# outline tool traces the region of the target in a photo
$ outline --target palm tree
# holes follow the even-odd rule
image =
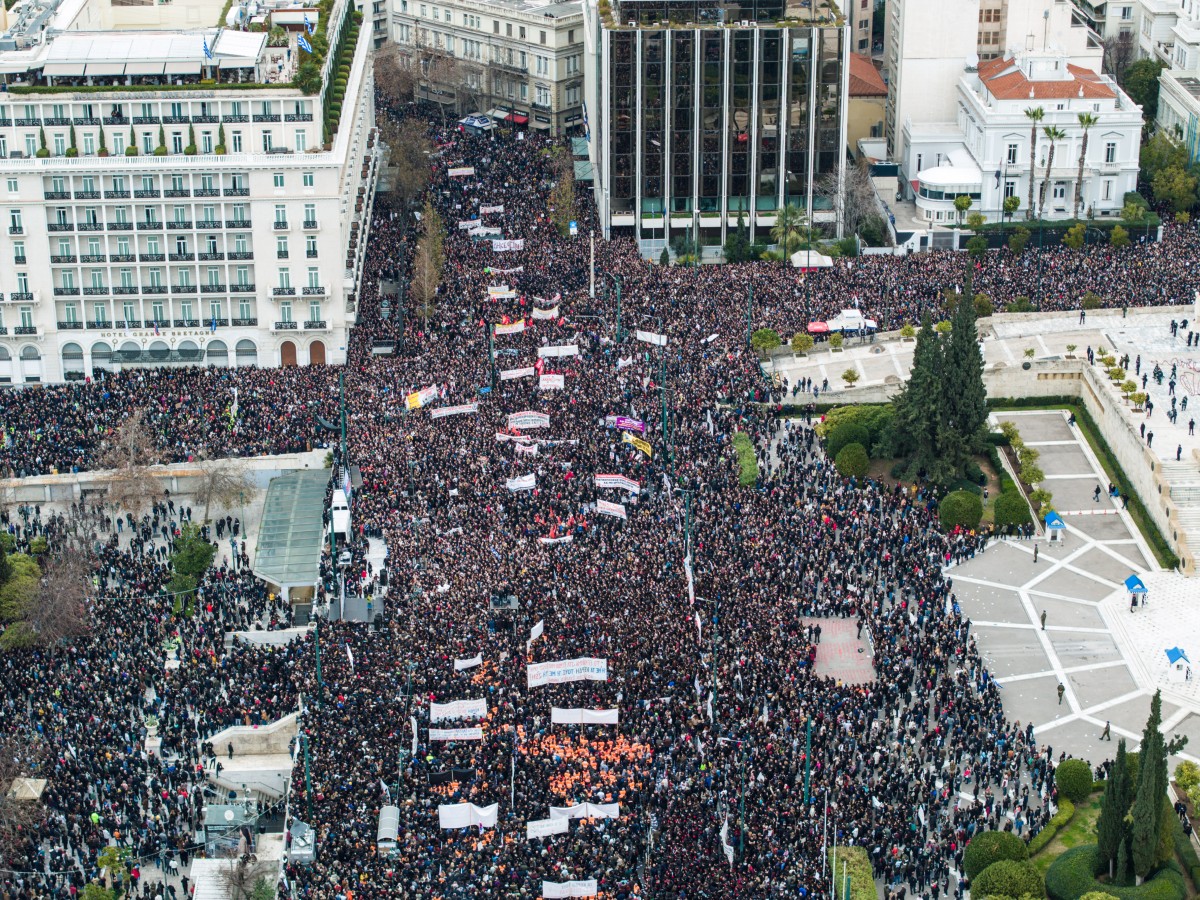
[[[1085,160],[1088,146],[1089,134],[1089,129],[1098,123],[1098,117],[1090,113],[1079,113],[1077,117],[1083,131],[1081,147],[1078,164],[1078,170],[1074,196],[1073,217],[1078,220],[1082,203],[1082,190]]]
[[[1038,127],[1044,116],[1044,108],[1040,107],[1025,108],[1024,113],[1031,121],[1031,138],[1028,200],[1026,218],[1032,220],[1036,209],[1034,205],[1034,176],[1036,160],[1036,148],[1038,132]]]
[[[1067,132],[1056,126],[1048,126],[1043,129],[1043,134],[1050,142],[1044,178],[1042,183],[1039,200],[1039,216],[1044,219],[1044,210],[1049,182],[1055,151],[1055,141],[1064,139]]]
[[[789,256],[799,248],[807,232],[806,215],[800,206],[794,203],[786,205],[776,213],[776,221],[770,232],[771,236],[779,246],[785,257]]]

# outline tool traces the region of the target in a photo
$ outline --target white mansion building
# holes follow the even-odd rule
[[[23,0],[8,13],[0,43],[0,294],[0,383],[57,382],[145,365],[277,366],[344,362],[373,200],[378,151],[374,148],[370,24],[352,41],[354,22],[349,0],[338,2],[326,23],[315,7],[246,8],[234,3],[223,23],[221,0],[178,0],[169,4],[121,0]],[[329,40],[318,90],[295,88],[305,18]],[[338,117],[327,117],[339,61],[349,67]],[[287,46],[268,46],[267,31],[275,24],[287,28]]]

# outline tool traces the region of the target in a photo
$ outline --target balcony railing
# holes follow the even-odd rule
[[[277,259],[289,259],[289,251],[277,251]]]
[[[136,257],[131,254],[115,254],[111,256],[111,261],[115,263],[131,263],[136,261]]]
[[[105,199],[128,199],[131,195],[129,191],[125,190],[112,190],[105,193]]]
[[[13,333],[16,335],[36,335],[38,331],[37,326],[18,326],[13,329]]]
[[[55,296],[75,296],[80,294],[80,288],[76,287],[68,287],[56,286],[53,291]]]
[[[159,220],[145,220],[137,222],[137,230],[163,230],[163,223]]]
[[[192,222],[187,220],[175,220],[167,223],[168,230],[186,230],[192,228]]]
[[[77,257],[73,255],[51,255],[50,259],[52,264],[69,264],[77,262]]]
[[[295,321],[276,321],[274,325],[275,330],[298,330],[298,323]]]
[[[310,249],[306,251],[306,257],[311,259],[313,258],[317,258],[319,252],[315,249]]]
[[[142,295],[166,295],[168,291],[166,285],[148,285],[142,287]]]
[[[264,122],[279,122],[282,117],[278,114],[255,114],[253,117],[253,121],[257,123]]]
[[[57,328],[60,330],[82,330],[85,324],[81,321],[57,321]]]
[[[72,195],[70,191],[44,191],[44,198],[47,200],[66,200],[71,199]]]
[[[14,258],[14,263],[17,265],[27,265],[27,257],[24,255],[16,255]]]
[[[8,328],[3,326],[0,326],[0,335],[7,335],[8,333]]]
[[[115,116],[106,116],[103,120],[105,125],[122,125],[129,124],[128,119],[122,115]]]
[[[38,118],[30,118],[16,117],[15,121],[16,127],[36,127],[42,124],[41,120]]]
[[[308,113],[292,113],[284,115],[284,122],[309,122],[313,120],[312,114]]]
[[[128,285],[116,285],[112,290],[114,295],[133,295],[138,293],[140,289],[136,286]]]
[[[87,324],[87,328],[91,330],[97,330],[108,329],[112,327],[114,323],[104,320],[97,321],[89,321]]]
[[[201,285],[201,293],[224,293],[227,289],[227,285],[220,283],[210,283]]]
[[[235,283],[230,286],[230,293],[254,293],[256,285],[250,281],[245,283]]]
[[[106,261],[106,257],[102,254],[88,254],[79,256],[82,263],[100,263]]]
[[[230,187],[228,188],[224,188],[223,192],[225,196],[249,196],[249,189],[245,187]]]
[[[15,303],[32,303],[34,300],[34,294],[31,292],[13,292],[10,296],[10,300]]]
[[[161,193],[158,189],[142,189],[134,191],[134,197],[138,199],[144,199],[159,198]]]
[[[251,220],[247,218],[242,219],[232,219],[226,220],[225,225],[227,228],[242,229],[247,229],[251,227]]]
[[[177,284],[172,286],[171,290],[173,294],[194,294],[198,292],[198,286],[194,284]]]
[[[9,235],[19,235],[24,234],[23,226],[19,225],[13,225],[9,227]]]
[[[199,320],[193,319],[175,319],[173,325],[177,328],[198,328],[200,324]]]
[[[294,287],[273,287],[272,292],[273,296],[293,296],[297,293]]]
[[[99,125],[101,121],[99,117],[91,116],[89,117],[76,117],[72,120],[75,125]]]
[[[184,198],[190,196],[190,191],[185,188],[174,188],[170,189],[166,189],[163,193],[165,198]]]
[[[142,324],[140,320],[131,319],[129,320],[122,320],[121,323],[126,329],[140,328]]]
[[[181,262],[194,261],[196,255],[192,253],[173,253],[168,256],[170,262]]]
[[[193,192],[195,197],[215,197],[220,196],[220,190],[213,188],[200,188]]]
[[[153,254],[141,254],[138,258],[140,262],[161,262],[165,261],[165,255],[160,253]]]
[[[273,226],[275,230],[285,230],[288,228],[288,224],[287,220],[278,220],[278,219],[274,221]]]
[[[75,226],[71,223],[65,223],[53,222],[47,224],[47,230],[51,232],[56,232],[73,231]]]
[[[303,288],[303,296],[322,296],[326,294],[326,288],[322,286],[308,286]]]
[[[222,117],[222,121],[226,123],[245,123],[249,121],[249,117],[246,115],[226,115]]]
[[[101,198],[101,195],[99,191],[92,190],[90,191],[78,191],[74,194],[76,199],[89,200],[97,200]]]
[[[211,115],[197,115],[192,117],[192,122],[195,124],[214,124],[219,121],[217,116]]]
[[[253,251],[230,251],[228,255],[229,260],[253,260]]]
[[[135,125],[161,124],[158,116],[134,116],[131,122]]]
[[[109,294],[110,290],[107,286],[91,286],[83,288],[83,294],[86,296],[100,296]]]
[[[226,254],[219,252],[202,252],[198,254],[198,259],[201,261],[213,261],[224,260]]]
[[[128,231],[133,230],[134,226],[132,222],[124,221],[122,222],[113,222],[107,223],[107,229],[111,231]]]
[[[318,227],[318,222],[315,220],[304,220],[303,225],[304,230],[316,230]]]
[[[47,117],[43,120],[45,125],[59,127],[71,125],[71,119],[64,117]]]
[[[257,326],[257,318],[233,318],[230,323],[235,327],[252,327]]]
[[[198,221],[196,224],[196,229],[218,229],[222,228],[222,220],[205,218]]]
[[[100,231],[104,230],[104,223],[98,222],[82,222],[77,225],[79,231]]]
[[[304,323],[304,328],[307,330],[324,330],[327,328],[327,324],[325,320],[309,320]]]
[[[211,318],[204,321],[211,327],[214,323],[218,327],[228,327],[230,323],[227,319],[218,318],[214,319]]]
[[[190,118],[186,116],[162,116],[162,124],[186,124],[190,123]]]

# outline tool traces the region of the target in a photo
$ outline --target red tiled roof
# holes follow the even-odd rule
[[[887,96],[887,86],[870,58],[864,54],[851,53],[850,58],[849,87],[851,97]]]
[[[1081,97],[1088,99],[1113,99],[1115,95],[1111,88],[1101,80],[1097,74],[1083,67],[1068,65],[1067,70],[1072,77],[1066,80],[1044,81],[1030,81],[1012,59],[995,59],[979,64],[978,71],[979,79],[993,96],[1001,100],[1027,99],[1042,100],[1071,99]]]

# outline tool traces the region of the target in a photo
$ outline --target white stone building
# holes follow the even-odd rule
[[[1184,0],[1176,6],[1176,14],[1165,37],[1161,41],[1155,38],[1169,19],[1165,17],[1152,21],[1152,33],[1146,41],[1153,41],[1154,57],[1167,62],[1169,67],[1161,73],[1157,121],[1158,126],[1184,144],[1192,161],[1200,160],[1200,0]]]
[[[421,79],[417,91],[420,98],[443,105],[450,117],[482,112],[516,124],[559,134],[582,127],[584,26],[581,0],[558,2],[508,0],[391,0],[392,39],[415,57],[428,77]]]
[[[905,142],[909,156],[902,162],[905,171],[913,174],[909,188],[915,193],[918,215],[933,226],[958,222],[953,200],[963,194],[972,198],[972,208],[993,222],[1002,219],[1004,197],[1015,195],[1021,199],[1016,218],[1025,218],[1032,174],[1035,206],[1039,204],[1050,144],[1044,129],[1057,126],[1067,135],[1057,142],[1044,205],[1036,210],[1047,219],[1073,218],[1075,214],[1075,192],[1083,133],[1078,114],[1088,113],[1098,120],[1089,128],[1079,218],[1119,216],[1126,191],[1136,191],[1142,112],[1111,78],[1070,64],[1063,54],[1033,53],[981,63],[976,70],[962,71],[957,83],[955,116],[951,121],[905,126]],[[1037,127],[1034,172],[1030,172],[1031,121],[1024,110],[1041,107],[1044,117]]]
[[[344,362],[373,202],[377,152],[373,150],[372,42],[369,21],[343,52],[349,71],[339,117],[327,134],[325,107],[335,79],[335,49],[352,22],[348,0],[337,3],[328,23],[320,22],[317,8],[276,10],[274,24],[293,19],[288,47],[267,47],[266,34],[215,26],[224,5],[218,0],[199,0],[147,9],[165,14],[150,30],[138,29],[137,9],[100,0],[64,0],[34,9],[28,2],[10,13],[9,30],[0,40],[0,192],[4,223],[0,234],[0,383],[52,382],[145,365],[271,366]],[[293,86],[306,14],[315,30],[325,27],[330,48],[318,90],[310,95]],[[174,27],[188,21],[211,21],[215,27]],[[253,14],[234,5],[227,21]]]

